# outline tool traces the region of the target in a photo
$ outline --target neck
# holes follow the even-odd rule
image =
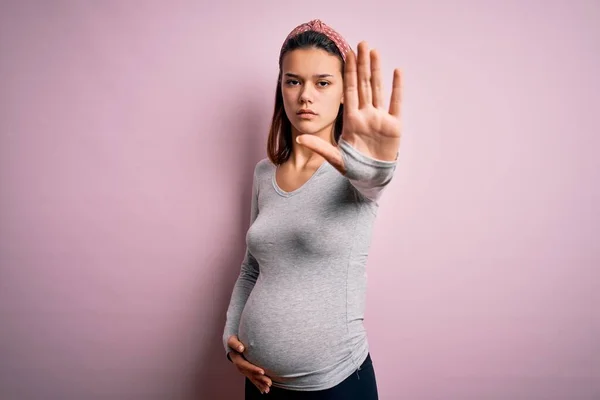
[[[322,156],[310,149],[296,143],[296,137],[302,134],[293,127],[292,128],[292,151],[287,162],[288,162],[296,168],[303,168],[311,164],[320,164],[325,160]],[[334,144],[334,125],[332,125],[313,135],[318,137],[327,142]]]

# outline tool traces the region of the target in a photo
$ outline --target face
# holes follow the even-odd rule
[[[343,101],[343,91],[342,62],[340,58],[321,49],[309,48],[307,49],[297,49],[287,53],[282,60],[282,76],[281,88],[285,112],[292,125],[294,134],[315,134],[327,139],[330,135],[338,113],[340,105]]]

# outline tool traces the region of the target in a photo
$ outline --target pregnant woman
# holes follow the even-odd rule
[[[245,377],[245,396],[246,400],[263,398],[264,392],[272,399],[349,399],[372,400],[378,398],[374,367],[370,355],[366,331],[363,323],[367,283],[366,265],[372,230],[382,192],[393,176],[397,163],[401,126],[400,122],[401,72],[395,69],[389,109],[384,106],[379,54],[361,41],[356,55],[341,35],[318,19],[297,26],[285,40],[279,58],[279,70],[273,118],[267,145],[268,157],[258,162],[254,169],[250,227],[246,235],[247,251],[234,287],[227,312],[223,340],[227,357]]]

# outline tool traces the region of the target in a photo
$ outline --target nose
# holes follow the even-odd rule
[[[313,101],[313,92],[314,88],[310,84],[307,84],[303,85],[301,90],[299,99],[301,103],[312,103]]]

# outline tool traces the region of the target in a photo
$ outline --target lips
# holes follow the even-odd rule
[[[307,109],[302,109],[297,112],[297,115],[317,115],[313,110]]]

